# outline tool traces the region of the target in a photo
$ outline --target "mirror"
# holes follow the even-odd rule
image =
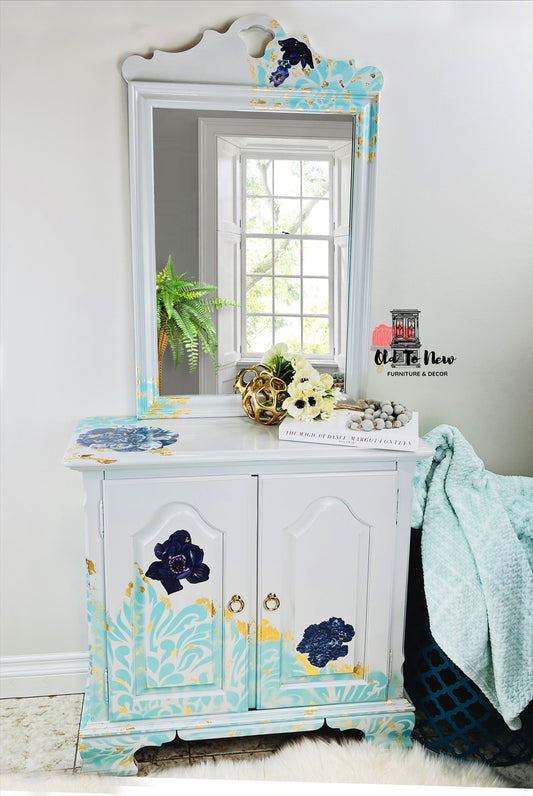
[[[122,66],[129,88],[131,192],[137,374],[138,417],[241,415],[240,397],[233,394],[233,380],[241,368],[258,362],[272,344],[285,341],[293,352],[302,351],[319,370],[344,374],[346,392],[354,398],[364,390],[369,349],[372,225],[379,74],[374,68],[357,69],[353,62],[332,61],[312,52],[305,37],[289,38],[274,21],[252,15],[236,21],[224,35],[208,30],[194,49],[183,53],[155,53],[151,60],[132,55]],[[163,293],[170,295],[169,267],[190,286],[181,290],[192,302],[184,308],[184,317],[196,319],[199,292],[190,292],[200,284],[214,287],[200,292],[207,301],[216,296],[222,306],[210,309],[217,345],[208,353],[191,351],[157,329],[157,306],[164,317]],[[258,30],[267,42],[263,57],[249,56],[243,34]],[[209,349],[209,335],[202,326],[204,339]]]
[[[344,372],[344,343],[346,335],[346,295],[352,137],[352,118],[346,115],[302,117],[298,115],[223,113],[206,115],[202,110],[157,108],[153,115],[154,188],[156,271],[162,273],[171,255],[176,274],[217,287],[216,295],[235,304],[213,313],[218,345],[212,357],[200,350],[198,365],[192,369],[187,354],[176,369],[171,345],[167,345],[160,365],[160,394],[233,394],[233,382],[241,368],[255,364],[274,343],[287,342],[291,351],[304,353],[322,372]]]

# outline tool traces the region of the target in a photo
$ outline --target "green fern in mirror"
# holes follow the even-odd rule
[[[235,302],[210,295],[216,290],[216,286],[190,279],[186,273],[178,275],[170,255],[167,264],[156,276],[157,325],[158,333],[159,385],[161,385],[162,358],[167,345],[171,347],[174,364],[177,369],[186,354],[190,372],[194,371],[198,365],[199,353],[201,349],[210,357],[216,367],[217,335],[212,315],[214,311],[224,307],[237,306]]]

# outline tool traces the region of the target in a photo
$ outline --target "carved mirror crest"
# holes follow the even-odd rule
[[[365,393],[370,343],[370,298],[372,263],[372,237],[379,94],[383,79],[378,69],[326,58],[315,52],[305,36],[286,34],[276,21],[255,14],[236,20],[225,34],[207,30],[197,46],[180,54],[156,51],[150,59],[130,55],[121,69],[128,84],[137,403],[138,417],[193,417],[242,415],[241,397],[233,394],[233,379],[242,366],[256,363],[272,344],[285,341],[292,352],[301,352],[321,370],[343,374],[346,394],[354,399]],[[184,297],[183,315],[177,323],[201,325],[198,349],[160,334],[165,322],[158,323],[158,304],[164,307],[171,280]],[[256,56],[249,39],[266,41]]]

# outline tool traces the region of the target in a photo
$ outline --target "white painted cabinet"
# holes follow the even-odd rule
[[[260,479],[259,526],[260,630],[258,708],[357,702],[387,698],[387,674],[390,645],[389,632],[394,566],[395,524],[398,480],[396,471],[374,472],[266,476]],[[272,593],[281,601],[276,611],[276,601],[264,599]]]
[[[80,735],[80,756],[84,770],[135,773],[134,750],[180,737],[189,739],[315,729],[326,722],[333,727],[362,729],[367,739],[408,744],[413,721],[412,707],[403,696],[401,673],[412,473],[417,458],[430,452],[422,446],[416,454],[360,450],[278,441],[276,430],[254,427],[246,418],[151,422],[109,420],[109,428],[86,421],[67,451],[66,464],[84,472],[87,546],[90,671]],[[157,442],[123,445],[129,429],[137,442],[143,433]]]
[[[104,545],[106,557],[106,607],[112,623],[107,631],[109,719],[117,721],[154,716],[175,716],[202,713],[224,713],[248,709],[248,645],[246,636],[235,632],[230,609],[238,609],[239,621],[248,626],[255,613],[255,536],[250,531],[256,525],[256,486],[250,475],[233,477],[169,478],[110,480],[103,481]],[[226,606],[231,617],[224,618]]]

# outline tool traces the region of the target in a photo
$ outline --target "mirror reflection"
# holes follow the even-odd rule
[[[162,319],[159,332],[160,374],[160,395],[232,394],[234,377],[244,366],[257,363],[271,346],[284,341],[293,353],[302,353],[323,372],[343,373],[346,329],[346,298],[353,118],[342,114],[320,115],[215,112],[193,109],[157,108],[153,111],[154,207],[158,305]]]

